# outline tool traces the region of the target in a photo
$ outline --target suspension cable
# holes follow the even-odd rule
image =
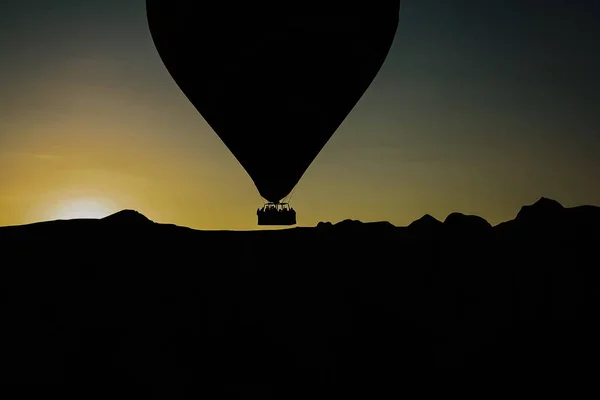
[[[287,203],[290,203],[296,188],[296,187],[295,185],[292,191],[289,195],[289,197],[287,201]]]
[[[265,200],[260,194],[259,192],[258,195],[260,199],[263,204],[263,208],[264,208],[266,204]]]

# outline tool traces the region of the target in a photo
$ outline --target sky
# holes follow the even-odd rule
[[[335,222],[350,218],[365,221],[388,221],[402,227],[428,213],[442,221],[451,212],[480,215],[493,224],[514,218],[520,207],[545,195],[569,206],[600,203],[600,2],[592,0],[516,0],[494,1],[464,0],[403,0],[396,37],[387,59],[374,82],[301,179],[291,200],[301,226],[314,226],[320,221]],[[123,209],[135,209],[155,221],[205,229],[256,229],[256,209],[264,204],[249,176],[172,80],[155,49],[146,22],[144,0],[2,0],[0,10],[0,226],[63,218],[101,217]]]

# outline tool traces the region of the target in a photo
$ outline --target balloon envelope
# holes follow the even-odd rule
[[[159,55],[175,82],[252,178],[261,196],[272,202],[277,202],[288,195],[320,151],[366,91],[381,67],[391,47],[398,23],[399,1],[355,0],[335,11],[320,8],[325,1],[292,9],[288,6],[278,6],[273,2],[258,4],[198,1],[146,0],[149,29]]]

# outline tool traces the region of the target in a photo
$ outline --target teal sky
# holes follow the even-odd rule
[[[373,84],[300,181],[291,199],[301,225],[313,225],[322,220],[338,221],[343,219],[384,220],[403,226],[427,213],[443,220],[452,211],[479,214],[494,224],[514,217],[522,204],[530,204],[542,196],[554,198],[566,206],[600,203],[600,23],[600,3],[592,1],[487,1],[403,0],[396,39],[387,60]],[[96,216],[132,207],[154,220],[205,229],[256,229],[256,208],[263,204],[250,178],[174,83],[156,52],[146,24],[144,0],[98,1],[4,0],[0,10],[0,226],[71,216]]]

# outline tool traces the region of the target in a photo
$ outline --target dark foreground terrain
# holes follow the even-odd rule
[[[492,227],[480,217],[451,214],[443,223],[427,216],[402,229],[386,223],[363,223],[352,221],[279,231],[241,232],[210,232],[154,223],[134,211],[123,211],[102,220],[55,221],[0,229],[0,380],[4,383],[67,383],[88,384],[135,383],[181,387],[188,384],[197,394],[233,391],[254,398],[340,398],[352,395],[364,398],[395,398],[413,388],[424,392],[434,389],[450,394],[448,384],[470,387],[486,382],[486,393],[526,386],[551,390],[557,385],[595,389],[600,353],[600,271],[600,208],[589,206],[566,208],[544,197],[536,203],[522,208],[514,220]]]

